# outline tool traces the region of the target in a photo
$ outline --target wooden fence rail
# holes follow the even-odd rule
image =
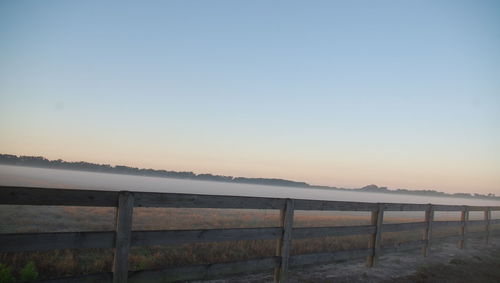
[[[244,272],[274,269],[275,282],[286,282],[289,267],[330,262],[340,260],[366,257],[369,268],[376,264],[378,256],[390,252],[408,249],[421,248],[425,257],[430,254],[431,240],[436,241],[444,238],[432,237],[433,228],[457,227],[461,230],[459,236],[449,236],[448,239],[456,238],[463,249],[466,245],[467,237],[474,235],[484,236],[486,244],[495,232],[492,225],[500,224],[500,219],[491,219],[491,211],[500,211],[500,206],[471,206],[393,203],[372,203],[271,198],[142,192],[81,190],[0,186],[0,205],[73,206],[116,207],[115,231],[81,232],[22,233],[0,234],[0,252],[13,252],[67,249],[114,248],[113,270],[109,272],[50,280],[46,282],[80,282],[97,281],[130,282],[173,281],[217,278]],[[244,240],[262,240],[273,239],[277,240],[276,255],[271,257],[224,263],[195,265],[157,270],[146,270],[128,271],[128,258],[130,247],[138,246],[171,245],[190,243]],[[275,209],[280,211],[280,227],[216,229],[132,231],[133,207],[211,208],[228,209]],[[331,211],[362,211],[371,212],[371,225],[293,228],[294,212],[298,210]],[[294,255],[290,254],[292,239],[300,239],[349,235],[370,235],[368,248],[319,253]],[[396,246],[381,246],[381,237],[384,232],[410,231],[411,230],[424,230],[422,240],[401,243]],[[425,218],[422,222],[400,223],[384,223],[384,211],[425,211]],[[461,211],[461,219],[456,221],[436,221],[433,214],[437,211]],[[474,211],[484,212],[484,220],[469,220],[469,214]],[[467,231],[473,226],[483,226],[485,231],[473,232]]]

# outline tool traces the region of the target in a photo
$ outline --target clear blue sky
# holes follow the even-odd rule
[[[4,1],[0,1],[0,152],[105,163],[243,176],[284,178],[326,185],[352,187],[373,183],[394,188],[431,189],[452,192],[500,193],[500,1],[129,1]]]

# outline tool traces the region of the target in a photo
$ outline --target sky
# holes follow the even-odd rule
[[[202,173],[252,177],[275,177],[323,185],[352,188],[372,184],[391,188],[428,189],[450,192],[500,193],[500,1],[469,1],[218,1],[0,1],[0,153],[44,156],[49,158]]]

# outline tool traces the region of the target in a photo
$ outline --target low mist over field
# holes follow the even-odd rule
[[[230,195],[289,198],[350,201],[375,202],[395,202],[420,203],[475,205],[500,205],[499,201],[462,198],[417,196],[411,195],[403,195],[383,193],[356,192],[325,189],[302,188],[245,184],[164,178],[104,173],[86,172],[70,170],[62,170],[15,166],[0,165],[0,185],[67,188],[105,190],[120,190],[204,194]]]

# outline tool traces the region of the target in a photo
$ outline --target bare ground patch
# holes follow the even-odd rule
[[[317,266],[290,269],[289,282],[375,282],[392,283],[415,282],[500,282],[500,238],[492,238],[490,244],[485,245],[484,239],[470,239],[466,248],[462,250],[457,248],[457,243],[449,241],[435,244],[432,249],[432,254],[428,257],[423,257],[420,250],[394,253],[381,256],[378,265],[372,268],[366,268],[364,259],[339,262]],[[208,282],[215,283],[238,282],[254,283],[259,282],[273,282],[272,272],[256,274],[229,278],[221,280],[213,280]]]

